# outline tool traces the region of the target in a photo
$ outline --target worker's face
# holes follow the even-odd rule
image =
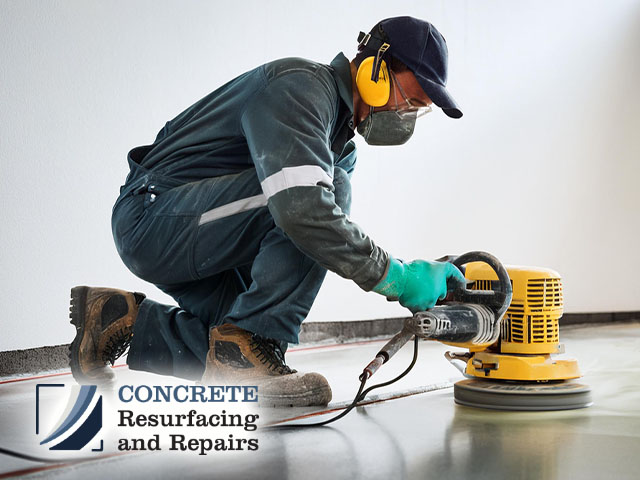
[[[374,111],[407,110],[412,108],[416,109],[429,107],[432,105],[432,101],[424,91],[418,82],[415,76],[410,70],[406,69],[399,71],[391,71],[392,88],[389,99],[386,105],[374,108]]]
[[[363,116],[358,123],[358,131],[370,145],[398,145],[403,144],[412,136],[417,118],[429,112],[432,102],[423,90],[410,70],[406,69],[398,72],[391,71],[391,89],[389,101],[383,107],[370,107],[368,113],[364,112]]]

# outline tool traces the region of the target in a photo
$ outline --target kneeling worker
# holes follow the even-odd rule
[[[286,365],[284,356],[288,343],[297,343],[300,326],[310,310],[328,269],[357,283],[363,290],[377,292],[415,312],[433,307],[437,299],[445,296],[448,277],[464,278],[452,264],[422,260],[403,263],[376,245],[348,216],[351,202],[350,176],[355,164],[354,128],[370,145],[397,145],[405,143],[413,133],[416,119],[430,111],[433,103],[454,119],[463,115],[445,88],[447,73],[447,50],[445,40],[432,24],[410,17],[394,17],[379,22],[368,34],[360,33],[358,54],[350,63],[341,52],[328,66],[300,58],[286,58],[264,64],[228,82],[168,122],[151,145],[134,148],[127,158],[131,169],[113,209],[112,228],[117,249],[126,266],[137,276],[152,283],[175,299],[179,307],[158,304],[141,294],[106,288],[76,287],[72,290],[71,318],[77,332],[71,347],[70,364],[74,377],[81,383],[113,382],[114,372],[108,367],[130,347],[127,361],[129,368],[212,383],[259,385],[260,398],[277,405],[325,405],[331,400],[331,389],[322,374],[297,372]]]

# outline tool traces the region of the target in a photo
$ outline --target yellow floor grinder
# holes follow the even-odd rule
[[[392,384],[409,373],[417,361],[419,340],[433,340],[465,349],[464,353],[447,352],[444,356],[468,378],[454,384],[454,398],[456,403],[467,406],[501,410],[563,410],[587,407],[592,404],[590,389],[586,386],[571,381],[581,376],[576,360],[557,358],[557,354],[563,353],[563,347],[559,342],[559,321],[563,311],[563,301],[561,279],[557,272],[548,269],[524,267],[504,267],[493,255],[475,250],[460,256],[440,259],[452,262],[465,274],[466,282],[450,280],[447,297],[430,310],[416,313],[405,321],[403,329],[388,342],[365,368],[359,378],[360,387],[352,403],[338,415],[323,421],[312,423],[279,425],[273,428],[289,428],[323,426],[342,418],[362,402],[371,390]],[[413,337],[414,343],[413,358],[409,366],[399,375],[391,380],[363,389],[369,378]]]
[[[454,398],[457,404],[500,410],[560,410],[586,407],[592,404],[590,390],[587,386],[570,381],[581,376],[576,360],[555,358],[565,351],[559,341],[559,321],[563,311],[562,283],[559,274],[552,270],[532,267],[505,267],[493,256],[485,252],[470,252],[458,257],[448,257],[451,262],[464,272],[468,285],[453,285],[447,298],[432,309],[418,313],[406,320],[403,330],[388,342],[363,372],[360,380],[367,379],[411,338],[432,340],[467,349],[461,353],[446,352],[445,357],[459,368],[467,378],[454,384]]]

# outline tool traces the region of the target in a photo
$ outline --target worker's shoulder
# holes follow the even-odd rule
[[[314,78],[326,84],[333,84],[333,78],[329,66],[324,64],[303,58],[297,57],[287,57],[269,62],[263,66],[266,78],[269,82],[281,77],[297,73],[307,73],[310,80]]]

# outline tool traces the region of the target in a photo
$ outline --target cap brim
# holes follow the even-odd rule
[[[444,87],[420,75],[416,75],[417,80],[425,92],[433,102],[436,105],[441,108],[446,115],[452,118],[460,118],[463,114],[459,107],[455,101]]]

